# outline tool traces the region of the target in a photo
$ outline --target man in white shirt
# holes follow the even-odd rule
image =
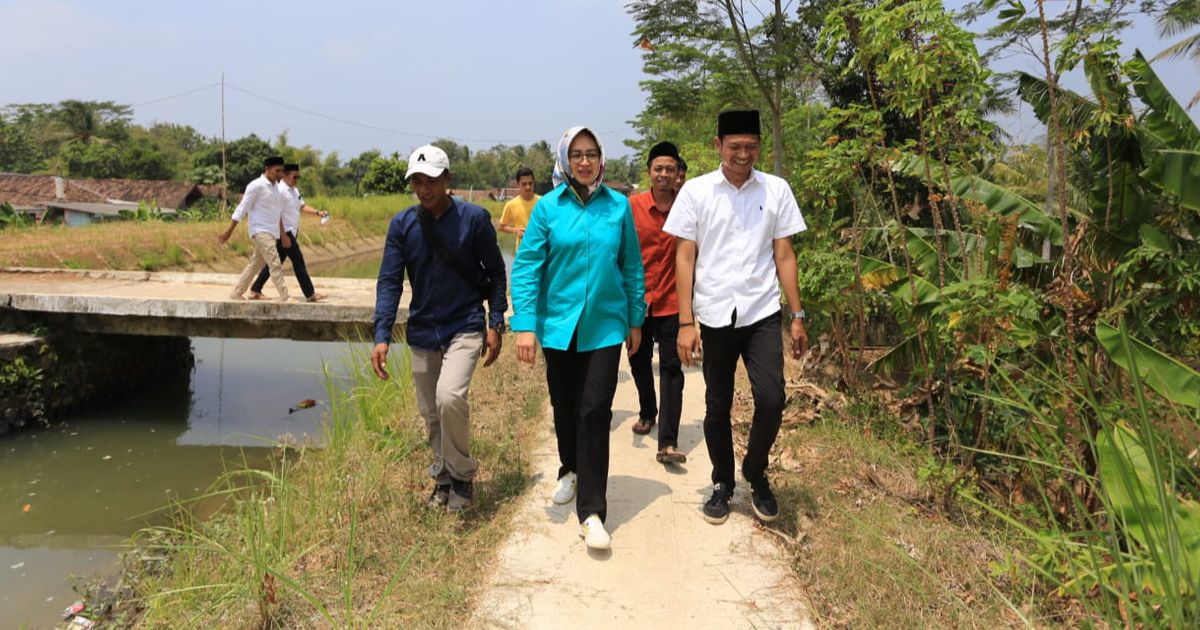
[[[328,214],[306,204],[297,186],[300,176],[300,168],[298,164],[285,164],[282,181],[277,184],[285,199],[285,206],[282,216],[283,232],[287,234],[292,244],[290,248],[284,248],[281,241],[277,241],[277,250],[281,263],[290,258],[292,262],[293,272],[307,301],[312,302],[321,301],[325,296],[316,292],[306,267],[298,236],[300,226],[301,214],[305,212],[325,218]],[[264,265],[250,289],[249,299],[256,300],[265,299],[262,290],[270,276],[270,267]]]
[[[703,340],[706,392],[705,441],[713,466],[713,494],[703,507],[704,518],[715,525],[726,521],[734,487],[734,452],[730,417],[737,360],[742,359],[751,383],[754,411],[748,446],[741,468],[743,476],[751,485],[753,511],[765,523],[777,519],[779,509],[766,475],[769,454],[779,430],[785,403],[780,285],[790,306],[789,344],[792,357],[798,360],[808,347],[799,295],[796,260],[790,237],[806,228],[793,194],[785,180],[753,169],[760,153],[760,123],[758,111],[723,111],[718,118],[718,132],[714,143],[722,162],[717,170],[685,182],[662,230],[676,236],[676,283],[679,306],[678,353],[685,367],[695,363]]]
[[[224,244],[229,239],[238,223],[244,219],[248,220],[248,228],[254,250],[250,260],[241,274],[230,299],[242,300],[245,292],[264,263],[269,266],[280,301],[288,301],[289,296],[282,272],[281,263],[275,244],[278,239],[284,248],[291,247],[291,240],[282,228],[282,217],[285,199],[277,186],[283,176],[283,158],[274,156],[264,160],[264,173],[248,185],[241,201],[232,216],[229,226],[218,237],[218,242]]]

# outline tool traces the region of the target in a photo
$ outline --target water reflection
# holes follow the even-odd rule
[[[0,439],[0,618],[4,626],[52,627],[56,614],[74,600],[69,576],[106,576],[116,572],[119,548],[135,530],[162,518],[156,511],[174,500],[196,496],[226,469],[264,463],[270,452],[268,446],[281,436],[319,444],[326,405],[289,414],[288,409],[304,398],[326,401],[323,362],[340,375],[349,352],[348,344],[262,340],[193,339],[195,365],[192,373],[165,377],[139,394],[112,405],[81,411],[53,429],[20,433]]]

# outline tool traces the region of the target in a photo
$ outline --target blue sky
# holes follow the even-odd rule
[[[69,98],[107,100],[135,104],[135,121],[146,123],[158,120],[189,124],[210,136],[220,133],[220,91],[212,86],[226,73],[226,135],[232,139],[252,132],[270,138],[286,129],[291,143],[339,151],[344,160],[368,148],[404,152],[438,136],[453,137],[475,148],[555,139],[568,125],[589,124],[617,154],[625,151],[620,142],[632,134],[626,123],[643,107],[641,55],[632,45],[633,22],[623,10],[623,0],[444,0],[429,2],[322,2],[144,1],[0,0],[1,58],[6,59],[0,78],[0,102],[52,102]],[[1179,99],[1186,100],[1197,88],[1197,68],[1185,62],[1156,64]],[[1137,45],[1151,55],[1164,47],[1145,20],[1126,35],[1128,53]],[[1032,140],[1042,131],[1026,110],[1003,123],[1021,139]],[[365,129],[279,107],[238,89],[287,103],[312,112],[387,130]],[[1013,58],[1003,65],[1035,70],[1034,59]],[[156,102],[149,102],[201,88],[195,93]],[[960,7],[964,0],[948,0],[947,7]]]

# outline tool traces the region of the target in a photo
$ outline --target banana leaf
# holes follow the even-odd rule
[[[957,265],[963,246],[970,255],[982,250],[990,257],[997,258],[1000,252],[999,231],[991,228],[988,235],[982,236],[973,232],[967,232],[963,234],[961,246],[957,232],[950,230],[945,231],[943,235],[946,241],[947,256]],[[1012,262],[1019,268],[1027,268],[1037,264],[1042,264],[1050,262],[1032,251],[1014,244]],[[933,230],[928,228],[907,228],[909,234],[927,241],[933,236]],[[956,271],[953,278],[948,276],[947,280],[960,279],[960,274]],[[912,247],[910,239],[910,252]]]
[[[1117,365],[1128,371],[1133,363],[1137,365],[1139,378],[1153,390],[1172,402],[1191,408],[1200,407],[1200,374],[1178,360],[1126,334],[1124,338],[1128,341],[1128,349],[1123,341],[1123,331],[1103,322],[1096,322],[1096,338]]]
[[[863,256],[861,262],[862,281],[865,288],[886,288],[893,297],[911,308],[913,304],[912,297],[914,284],[916,289],[917,299],[916,306],[935,304],[939,299],[939,290],[937,286],[920,276],[909,278],[904,269],[885,261]]]
[[[1133,90],[1148,107],[1137,126],[1148,135],[1150,142],[1143,148],[1151,152],[1147,156],[1147,161],[1152,161],[1153,153],[1161,149],[1200,150],[1200,130],[1184,108],[1175,99],[1159,78],[1141,52],[1137,50],[1134,57],[1126,66],[1133,81]]]
[[[1157,160],[1142,174],[1148,179],[1158,184],[1166,191],[1176,196],[1181,206],[1196,211],[1200,211],[1200,151],[1170,150],[1165,149],[1157,151]]]
[[[876,373],[893,374],[906,369],[910,369],[921,364],[920,349],[920,340],[918,335],[912,334],[867,364],[864,368],[869,372]]]
[[[1159,592],[1193,592],[1200,577],[1200,503],[1176,495],[1168,484],[1167,471],[1157,469],[1134,431],[1122,422],[1098,434],[1096,443],[1099,474],[1104,494],[1115,521],[1127,537],[1136,544],[1131,546],[1131,555],[1145,562],[1131,563],[1141,573],[1142,585]]]
[[[952,170],[950,183],[953,193],[958,197],[978,201],[995,213],[1005,216],[1016,214],[1020,216],[1020,226],[1042,238],[1047,238],[1055,245],[1062,245],[1062,232],[1058,219],[1047,214],[1042,207],[1017,194],[1006,188],[999,186],[980,177]],[[903,154],[890,165],[894,171],[925,181],[926,172],[924,158],[909,154]],[[940,187],[943,181],[926,182],[929,186]],[[930,171],[936,173],[941,171],[941,166]]]
[[[1085,127],[1100,106],[1079,94],[1064,88],[1060,84],[1056,91],[1064,128],[1068,130],[1076,130]],[[1045,80],[1023,72],[1018,72],[1018,92],[1023,100],[1029,104],[1038,118],[1043,124],[1047,124],[1050,111],[1049,90]]]
[[[912,228],[905,228],[907,234],[906,241],[914,266],[928,278],[938,279],[938,251],[933,240],[935,236],[933,230],[925,230],[919,231]],[[943,268],[945,275],[945,281],[949,283],[961,279],[961,271],[958,267],[959,260],[951,257],[948,246],[943,242],[943,247],[946,251],[946,259]]]

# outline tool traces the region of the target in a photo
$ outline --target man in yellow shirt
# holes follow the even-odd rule
[[[534,194],[534,186],[535,178],[532,169],[526,167],[522,167],[515,173],[519,191],[519,196],[511,200],[504,206],[499,223],[499,229],[504,232],[515,234],[516,240],[514,251],[518,249],[533,209],[540,196]]]

